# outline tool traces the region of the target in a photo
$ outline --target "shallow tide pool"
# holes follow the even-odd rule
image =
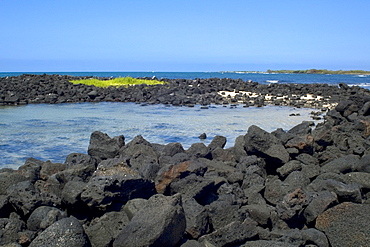
[[[228,140],[226,147],[232,147],[236,137],[247,133],[249,126],[256,125],[270,132],[278,128],[289,129],[305,120],[310,120],[310,113],[314,109],[268,106],[262,108],[254,107],[244,108],[240,106],[233,108],[217,105],[213,105],[207,109],[203,109],[198,105],[194,107],[179,107],[160,105],[143,105],[132,103],[102,103],[59,104],[57,105],[35,104],[13,107],[0,107],[0,168],[6,167],[17,168],[24,163],[28,157],[55,162],[63,162],[69,153],[87,153],[91,132],[98,130],[104,132],[111,136],[124,135],[126,143],[138,135],[142,135],[148,142],[164,144],[175,142],[180,142],[186,150],[192,144],[198,142],[209,144],[214,136],[219,135],[225,136]],[[208,138],[202,142],[198,137],[201,133],[206,133]],[[300,116],[288,116],[293,113],[300,113]]]

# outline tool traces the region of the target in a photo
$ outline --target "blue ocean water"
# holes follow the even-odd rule
[[[50,105],[46,104],[33,104],[15,107],[0,107],[0,167],[7,167],[16,168],[24,164],[25,160],[29,157],[63,163],[67,155],[74,152],[86,153],[88,148],[90,136],[93,131],[99,130],[111,136],[124,135],[127,143],[138,135],[142,135],[148,142],[163,144],[178,142],[182,144],[185,149],[189,148],[191,144],[202,141],[197,137],[205,132],[209,138],[203,141],[207,146],[216,134],[224,136],[228,139],[226,148],[233,146],[236,137],[247,133],[248,128],[253,124],[261,127],[267,131],[272,131],[278,128],[289,129],[305,120],[309,120],[309,114],[313,109],[298,109],[287,107],[268,106],[263,108],[253,107],[243,108],[242,106],[233,108],[215,105],[203,110],[198,104],[194,107],[179,107],[160,105],[151,105],[143,106],[133,103],[103,102],[101,103],[85,103]],[[300,116],[288,116],[292,113],[300,113]]]
[[[307,83],[309,84],[314,83],[325,83],[335,85],[337,85],[342,82],[352,86],[356,85],[365,88],[370,89],[370,75],[337,75],[315,74],[274,74],[252,73],[215,72],[46,72],[46,74],[56,74],[78,76],[87,76],[110,77],[124,77],[128,76],[133,77],[151,77],[175,79],[178,78],[184,79],[207,78],[230,78],[235,79],[250,80],[264,84],[268,84],[272,82],[285,83],[300,83],[298,84]],[[12,76],[16,76],[27,73],[28,74],[44,74],[44,72],[34,73],[36,72],[0,72],[0,77]]]

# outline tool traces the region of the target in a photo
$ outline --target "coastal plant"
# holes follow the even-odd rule
[[[166,82],[156,80],[152,80],[138,79],[130,77],[118,77],[120,78],[115,78],[107,80],[94,78],[85,79],[77,80],[71,80],[70,82],[74,84],[79,84],[92,85],[97,87],[101,87],[103,88],[112,86],[113,87],[126,87],[136,85],[142,85],[140,84],[151,85],[163,84]]]

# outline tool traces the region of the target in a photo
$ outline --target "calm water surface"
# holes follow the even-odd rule
[[[137,135],[141,135],[150,142],[164,144],[175,142],[180,142],[186,150],[192,143],[201,142],[198,137],[201,133],[206,133],[208,137],[204,142],[207,146],[215,135],[221,135],[227,138],[227,147],[233,146],[236,136],[244,135],[252,124],[257,125],[270,132],[278,128],[289,129],[305,120],[310,120],[309,114],[313,109],[297,109],[289,107],[282,107],[268,106],[261,108],[253,107],[245,108],[241,107],[233,108],[213,105],[208,109],[200,109],[200,105],[192,108],[155,105],[142,106],[134,103],[104,103],[61,104],[57,105],[38,104],[14,107],[0,107],[0,154],[1,158],[0,167],[9,167],[16,168],[24,164],[26,158],[31,157],[43,160],[50,160],[54,162],[63,162],[68,154],[76,152],[83,153],[87,152],[91,132],[98,130],[106,133],[110,136],[124,135],[127,143]],[[289,117],[290,113],[300,113],[300,116]]]

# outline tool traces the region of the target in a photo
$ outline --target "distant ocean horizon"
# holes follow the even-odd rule
[[[337,85],[340,83],[345,83],[351,86],[359,86],[365,88],[370,89],[370,75],[365,75],[321,74],[302,74],[258,73],[227,72],[161,72],[151,71],[149,72],[0,72],[0,77],[17,76],[24,74],[53,74],[77,76],[111,77],[127,77],[127,76],[136,78],[139,77],[152,77],[154,76],[159,79],[163,78],[174,79],[194,79],[198,78],[202,79],[213,78],[222,78],[241,79],[245,81],[251,80],[262,84],[277,83],[290,83],[303,84],[324,83],[332,85]]]

